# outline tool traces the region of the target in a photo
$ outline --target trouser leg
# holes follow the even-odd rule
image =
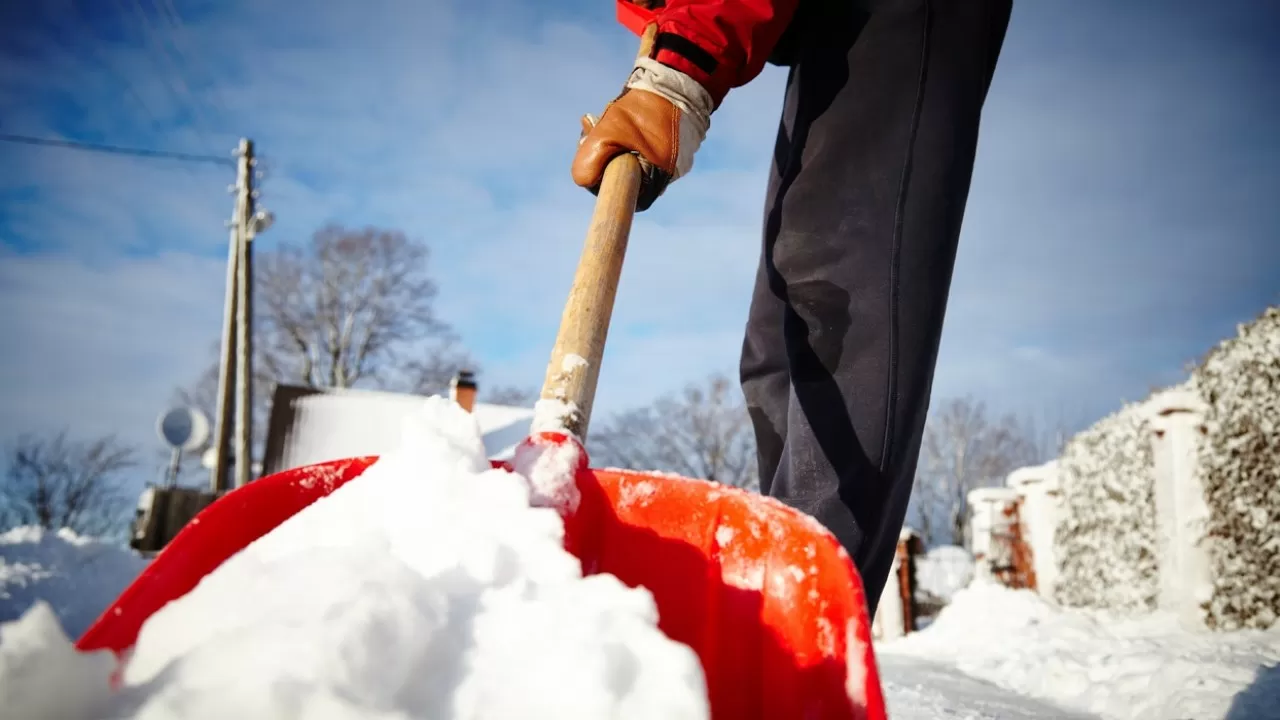
[[[805,38],[789,77],[767,197],[763,249],[743,345],[740,377],[760,448],[761,491],[815,516],[840,539],[861,572],[872,612],[884,587],[912,488],[976,146],[980,115],[1009,19],[1011,0],[937,0],[895,3],[904,7],[826,18],[803,29]]]

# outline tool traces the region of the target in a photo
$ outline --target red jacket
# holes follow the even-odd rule
[[[657,61],[690,75],[706,88],[718,107],[730,89],[744,85],[758,75],[793,17],[799,0],[668,0],[658,13]]]

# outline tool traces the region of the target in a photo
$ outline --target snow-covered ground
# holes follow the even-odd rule
[[[66,720],[254,717],[391,718],[440,717],[677,718],[706,716],[697,657],[656,630],[652,598],[607,576],[583,579],[576,561],[559,547],[562,527],[554,510],[530,507],[556,488],[529,489],[519,475],[488,469],[478,434],[437,430],[466,426],[466,417],[436,403],[422,426],[408,433],[406,447],[232,559],[186,597],[164,608],[145,627],[122,675],[123,693],[106,691],[115,662],[110,654],[76,654],[70,643],[144,566],[134,553],[72,535],[21,529],[0,535],[0,704],[7,716]],[[1280,717],[1280,630],[1221,633],[1180,631],[1168,616],[1121,619],[1057,609],[1027,591],[1013,591],[968,578],[954,549],[939,553],[931,588],[952,600],[928,629],[876,646],[891,717],[897,720],[1010,720],[1090,718],[1148,720],[1275,720]]]
[[[1095,720],[1095,716],[1066,709],[1044,700],[1023,696],[963,673],[954,667],[932,662],[924,659],[887,654],[878,657],[890,720]]]
[[[39,599],[48,603],[68,633],[77,638],[145,566],[146,561],[128,548],[79,536],[66,528],[53,533],[37,527],[21,527],[0,534],[0,623],[15,620]]]
[[[1030,591],[1014,591],[978,580],[956,594],[928,629],[876,646],[890,681],[895,680],[895,669],[919,668],[924,663],[959,672],[1005,690],[1108,719],[1145,720],[1280,720],[1280,626],[1268,631],[1194,632],[1179,628],[1174,617],[1159,614],[1127,619],[1055,608]]]

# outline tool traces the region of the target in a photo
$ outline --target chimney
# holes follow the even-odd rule
[[[450,382],[450,398],[468,412],[473,412],[477,391],[477,386],[473,371],[460,370]]]

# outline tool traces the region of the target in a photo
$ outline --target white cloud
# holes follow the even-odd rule
[[[219,260],[178,253],[167,253],[153,257],[121,259],[93,265],[67,255],[0,255],[0,336],[5,337],[5,351],[0,356],[0,436],[9,437],[25,431],[49,431],[65,427],[83,436],[113,433],[133,443],[158,445],[153,429],[156,416],[167,407],[176,386],[192,381],[212,361],[211,350],[219,335],[225,274]]]
[[[227,234],[224,224],[231,214],[231,199],[226,190],[229,179],[234,179],[231,168],[174,163],[168,161],[83,153],[69,150],[24,147],[13,150],[14,171],[0,180],[0,198],[7,193],[32,192],[37,200],[6,202],[4,218],[0,218],[0,244],[76,253],[77,258],[108,259],[123,253],[173,248],[211,252],[226,242]]]

